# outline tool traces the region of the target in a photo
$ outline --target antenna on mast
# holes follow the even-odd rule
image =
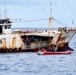
[[[4,13],[6,19],[7,17],[7,6],[5,1],[5,8]]]
[[[54,33],[53,21],[52,12],[51,1],[50,4],[50,15],[49,22],[48,31],[48,35],[50,35],[50,26],[52,26],[52,30]]]
[[[4,18],[6,18],[5,15],[5,8],[4,11]]]
[[[52,9],[51,5],[52,5],[50,1],[50,18],[52,18]]]

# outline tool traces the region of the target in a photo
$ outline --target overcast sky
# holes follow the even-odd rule
[[[40,28],[45,27],[43,28],[47,27],[48,27],[48,20],[47,18],[51,17],[50,16],[50,1],[52,4],[52,15],[56,20],[54,22],[54,26],[56,27],[63,26],[76,26],[75,23],[76,25],[76,0],[0,0],[0,8],[1,14],[0,14],[1,16],[0,17],[3,18],[4,18],[5,2],[7,6],[7,11],[8,17],[12,19],[13,22],[18,22],[20,23],[13,23],[13,26],[11,27],[42,27]],[[37,21],[31,22],[33,21],[29,22],[20,22],[22,21],[36,20],[38,19],[47,19],[47,20]],[[73,25],[72,24],[73,21]]]

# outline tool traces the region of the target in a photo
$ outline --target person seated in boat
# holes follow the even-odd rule
[[[41,48],[42,52],[46,51],[43,47],[42,50]]]
[[[53,51],[56,52],[57,52],[57,45],[55,43],[52,48]]]

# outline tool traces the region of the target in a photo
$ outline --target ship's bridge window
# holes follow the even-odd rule
[[[12,28],[11,27],[11,25],[8,25],[8,29]]]
[[[11,27],[11,25],[5,25],[5,29],[10,29]]]

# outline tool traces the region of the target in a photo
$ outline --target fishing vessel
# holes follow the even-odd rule
[[[54,18],[53,18],[51,15],[49,19],[49,24],[48,29],[47,31],[43,31],[39,32],[39,31],[32,32],[30,31],[24,32],[20,30],[16,30],[12,31],[11,27],[13,22],[9,19],[11,18],[8,18],[0,19],[0,52],[31,52],[29,51],[33,52],[37,52],[39,49],[43,48],[48,49],[50,47],[54,50],[58,51],[62,51],[67,50],[72,51],[73,49],[69,47],[69,43],[75,34],[76,31],[72,29],[68,29],[67,27],[60,27],[56,30],[54,30],[53,23]],[[51,31],[50,26],[52,26],[52,30]],[[52,8],[51,9],[52,11]]]

